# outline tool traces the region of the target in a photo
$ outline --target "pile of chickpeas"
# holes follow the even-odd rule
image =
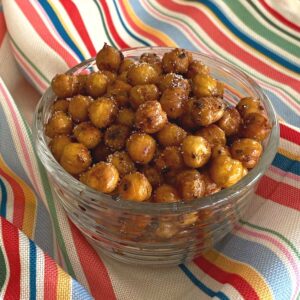
[[[45,126],[45,133],[50,139],[49,146],[55,158],[66,171],[88,186],[100,192],[119,196],[121,200],[146,201],[155,203],[188,202],[215,193],[238,182],[257,164],[263,152],[262,141],[268,137],[271,127],[263,107],[258,99],[247,97],[241,99],[236,107],[229,106],[223,99],[224,85],[210,75],[210,69],[200,61],[194,59],[188,51],[176,48],[160,57],[152,53],[145,53],[137,59],[124,58],[121,52],[106,43],[96,56],[96,63],[99,71],[88,74],[71,75],[67,74],[56,75],[52,81],[51,86],[58,99],[52,104],[52,114]]]

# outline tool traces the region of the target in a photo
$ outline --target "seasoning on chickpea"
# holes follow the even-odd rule
[[[128,81],[132,86],[144,84],[149,84],[156,83],[158,80],[158,74],[154,68],[150,64],[146,63],[140,63],[133,66],[128,70],[127,79]]]
[[[79,123],[77,122],[82,122],[88,120],[88,109],[90,105],[92,102],[92,98],[88,96],[77,95],[72,98],[71,98],[68,109],[68,112],[74,122]]]
[[[122,106],[126,106],[129,102],[129,94],[131,87],[132,86],[125,82],[120,80],[116,80],[107,87],[107,92],[106,96],[108,97],[112,97],[120,107]]]
[[[259,99],[251,97],[245,97],[241,99],[237,105],[236,108],[239,112],[242,118],[245,118],[248,114],[253,113],[264,113],[264,109]]]
[[[73,126],[71,118],[65,113],[61,111],[58,111],[53,114],[47,123],[45,127],[45,133],[48,137],[52,138],[56,136],[56,135],[65,134],[70,134],[72,131]]]
[[[182,156],[180,148],[175,146],[169,146],[164,149],[159,156],[155,160],[155,165],[158,170],[162,171],[172,169],[181,169],[184,167],[183,156]]]
[[[180,197],[178,193],[176,188],[172,187],[173,186],[166,184],[164,184],[160,186],[154,191],[154,202],[159,203],[172,203],[180,201]]]
[[[189,81],[186,79],[181,75],[174,73],[170,73],[160,76],[159,82],[157,83],[160,91],[163,92],[167,89],[170,88],[178,87],[183,89],[186,91],[186,95],[188,96],[190,92],[191,89]]]
[[[207,171],[203,171],[205,172],[202,172],[202,179],[204,180],[205,184],[205,192],[204,196],[206,196],[214,194],[220,191],[221,189],[221,187],[216,184],[211,178],[208,172]]]
[[[188,70],[188,68],[190,60],[190,55],[186,50],[177,48],[173,50],[164,54],[162,60],[162,64],[164,72],[167,73],[173,72],[174,73],[186,73]]]
[[[89,122],[82,122],[75,127],[73,131],[74,135],[78,142],[82,144],[88,148],[89,149],[95,148],[100,142],[102,137],[102,134],[100,130],[94,126]]]
[[[186,131],[177,125],[176,124],[168,123],[157,133],[157,137],[158,141],[161,145],[165,147],[170,146],[179,146],[187,135]]]
[[[89,74],[87,77],[85,85],[85,88],[88,94],[95,98],[104,95],[107,89],[108,82],[108,78],[107,77],[104,73],[100,72],[96,72]]]
[[[198,97],[206,97],[215,96],[217,92],[217,80],[215,79],[209,75],[200,74],[197,74],[193,77],[192,82],[192,90],[195,96]]]
[[[120,75],[121,74],[123,74],[121,73],[128,71],[134,64],[135,66],[135,61],[133,59],[129,58],[124,58],[124,59],[121,63],[118,71]]]
[[[134,162],[131,159],[128,154],[124,151],[118,151],[111,154],[109,155],[107,159],[107,161],[111,163],[115,166],[119,173],[120,177],[122,177],[127,174],[135,171],[136,170]]]
[[[161,174],[156,168],[149,165],[145,165],[142,169],[142,173],[146,176],[152,187],[156,187],[162,184],[163,180],[163,178]]]
[[[159,98],[159,92],[157,86],[153,84],[145,84],[141,85],[137,85],[131,88],[130,93],[130,103],[133,108],[136,109],[142,104],[147,101],[158,100]]]
[[[217,145],[224,145],[226,144],[226,140],[225,133],[220,127],[214,124],[212,124],[206,127],[203,127],[196,132],[195,135],[200,136],[206,139],[209,143],[212,148]]]
[[[65,146],[73,141],[71,139],[68,135],[56,135],[50,142],[49,147],[53,155],[58,162],[60,159]]]
[[[242,120],[240,115],[237,109],[232,107],[227,107],[225,110],[223,115],[221,119],[217,123],[220,128],[224,131],[226,136],[231,136],[237,134],[239,130],[242,123]]]
[[[148,63],[153,66],[153,67],[157,72],[159,75],[163,73],[162,62],[161,58],[156,54],[154,53],[145,53],[141,55],[139,60],[140,62],[144,62]]]
[[[123,54],[118,50],[110,46],[105,43],[103,48],[97,53],[96,60],[97,67],[101,70],[106,70],[110,71],[117,72],[123,59]]]
[[[148,101],[140,105],[136,113],[135,123],[136,127],[143,131],[147,133],[154,133],[160,131],[164,126],[167,122],[167,117],[166,113],[162,110],[161,104],[157,101]]]
[[[207,75],[209,74],[209,68],[204,64],[200,61],[196,60],[193,60],[189,65],[188,70],[186,76],[186,77],[191,79],[192,78],[196,75],[198,74]]]
[[[179,118],[179,122],[182,127],[187,130],[194,130],[198,127],[199,127],[195,122],[192,116],[193,107],[193,103],[195,99],[196,98],[190,98],[183,102],[183,108],[184,112],[183,113]]]
[[[117,123],[123,125],[130,127],[131,127],[134,125],[135,115],[134,111],[132,109],[128,108],[122,108],[121,110],[120,108],[116,121]]]
[[[113,72],[105,70],[102,70],[101,73],[103,73],[107,78],[107,84],[109,85],[113,83],[117,78],[117,74]]]
[[[124,176],[119,185],[118,190],[120,197],[125,200],[128,200],[140,202],[148,200],[150,197],[152,192],[152,188],[151,185],[146,177],[142,173],[138,172],[133,172],[135,173],[131,173]]]
[[[61,111],[66,113],[68,112],[69,102],[67,99],[60,99],[56,100],[53,104],[51,108],[52,112],[53,113],[57,111]]]
[[[72,96],[78,92],[78,77],[74,75],[64,74],[58,74],[52,79],[51,84],[52,89],[56,95],[60,98],[67,98]]]
[[[211,159],[213,159],[218,156],[224,155],[229,156],[231,156],[230,152],[229,147],[225,145],[219,145],[221,144],[214,146],[212,149],[211,155]]]
[[[120,150],[125,147],[125,145],[130,133],[130,131],[128,127],[124,125],[114,124],[107,128],[107,129],[104,136],[104,141],[106,146],[115,151]]]

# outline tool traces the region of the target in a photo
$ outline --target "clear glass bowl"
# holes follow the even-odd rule
[[[230,232],[239,218],[243,215],[248,204],[252,199],[258,182],[270,165],[275,155],[279,139],[279,128],[273,106],[261,89],[251,78],[233,66],[216,58],[198,53],[192,52],[194,58],[200,60],[209,67],[213,76],[225,84],[225,99],[228,103],[236,104],[241,96],[252,96],[261,99],[273,128],[268,138],[264,143],[264,152],[258,165],[252,170],[238,183],[216,194],[198,199],[189,203],[173,203],[159,204],[124,201],[96,191],[83,184],[64,171],[49,151],[47,138],[44,133],[44,125],[50,117],[50,106],[56,99],[50,87],[43,95],[37,107],[36,111],[33,131],[36,150],[41,161],[48,173],[52,186],[69,217],[96,249],[118,260],[128,263],[156,265],[175,265],[189,261],[208,250]],[[123,50],[124,57],[136,58],[145,52],[155,53],[161,56],[171,48],[163,47],[150,47],[127,49]],[[96,70],[95,59],[90,59],[67,71],[74,74],[87,73]]]

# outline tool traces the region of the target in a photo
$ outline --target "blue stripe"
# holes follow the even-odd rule
[[[217,292],[215,292],[202,283],[199,279],[195,277],[192,273],[185,265],[182,264],[178,266],[196,286],[200,288],[201,292],[202,291],[209,296],[218,298],[222,300],[229,300],[229,298],[223,293],[219,291]]]
[[[277,153],[272,163],[272,165],[286,172],[294,173],[295,174],[299,176],[300,176],[300,162],[295,160],[293,160],[279,153]]]
[[[72,294],[71,299],[74,300],[90,300],[94,299],[87,291],[84,287],[79,284],[76,280],[72,280]]]
[[[2,180],[0,178],[0,184],[1,192],[2,196],[0,200],[1,200],[0,207],[0,215],[4,217],[6,217],[6,213],[7,209],[6,210],[7,200],[7,193],[6,188]]]
[[[67,44],[74,52],[81,61],[85,60],[85,58],[82,54],[78,48],[72,40],[68,34],[65,30],[56,14],[50,5],[47,1],[48,0],[39,0],[38,2],[40,3],[48,15],[51,21],[60,35]]]
[[[30,254],[30,300],[32,300],[36,299],[36,260],[37,258],[36,247],[33,241],[31,240],[29,240]]]
[[[287,68],[297,73],[300,73],[300,67],[294,64],[282,57],[273,52],[257,42],[242,32],[237,28],[230,21],[219,9],[213,2],[205,0],[196,0],[200,3],[209,7],[226,26],[238,37],[246,43],[252,47],[278,63]]]

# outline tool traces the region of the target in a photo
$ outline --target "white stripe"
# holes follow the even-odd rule
[[[6,276],[5,281],[1,290],[0,291],[0,299],[4,298],[5,293],[6,291],[10,276],[10,271],[8,259],[6,255],[6,251],[3,240],[2,233],[2,222],[0,217],[0,247],[2,250],[3,255],[4,257],[6,269]]]
[[[19,240],[19,244],[20,264],[20,299],[29,299],[30,297],[30,259],[29,240],[19,231],[18,230]]]
[[[288,150],[286,151],[290,152],[296,156],[298,156],[300,160],[300,145],[297,144],[286,139],[282,138],[280,140],[280,148],[283,148],[283,150]]]
[[[44,279],[45,273],[44,275],[45,269],[45,255],[43,251],[38,247],[36,247],[36,258],[37,256],[36,263],[36,298],[37,300],[42,299],[44,299]]]

